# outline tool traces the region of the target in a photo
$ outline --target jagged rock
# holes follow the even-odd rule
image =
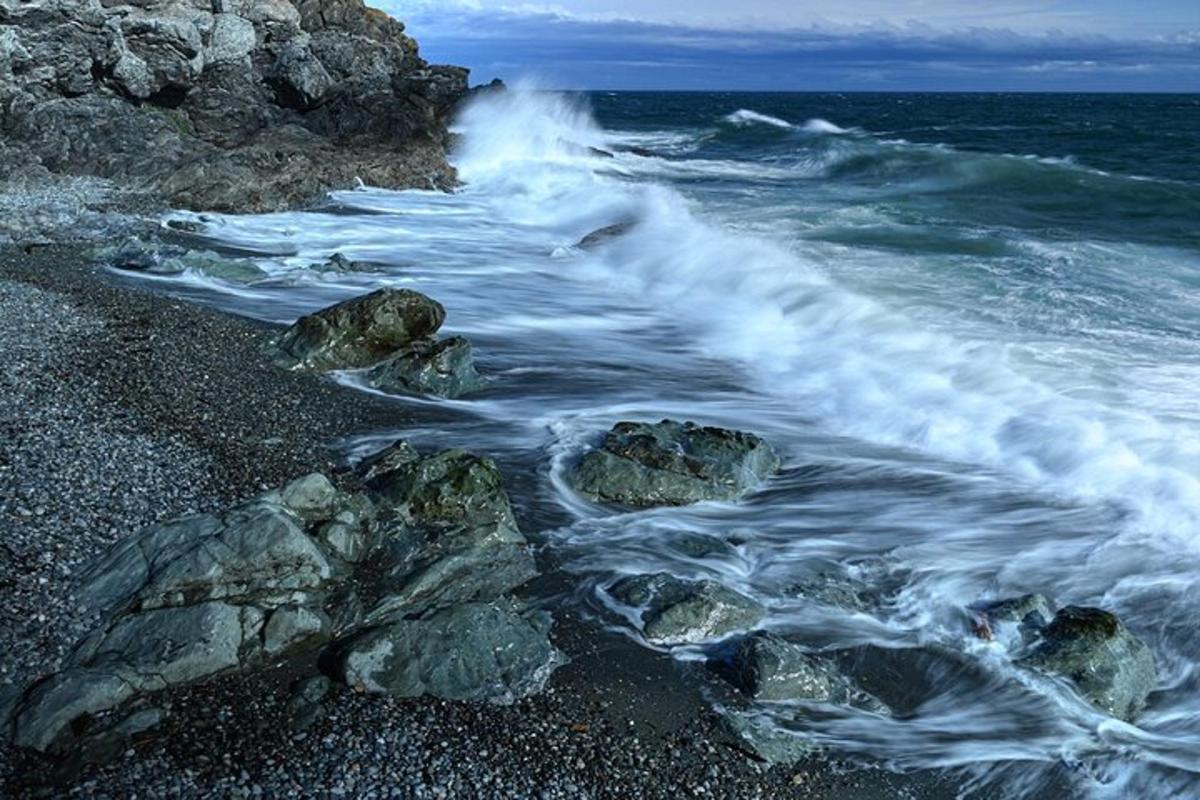
[[[649,641],[666,644],[694,643],[722,637],[736,631],[753,627],[765,616],[765,609],[754,600],[712,580],[683,580],[665,572],[648,575],[629,576],[618,581],[608,590],[612,596],[626,605],[643,609],[641,618],[643,633]]]
[[[425,339],[413,343],[373,369],[368,375],[368,381],[382,392],[424,394],[450,398],[456,398],[483,389],[484,381],[474,367],[471,343],[462,336],[439,340]]]
[[[446,161],[447,119],[467,89],[467,70],[427,65],[400,23],[356,0],[233,0],[213,4],[179,0],[125,4],[94,0],[32,0],[0,3],[0,133],[14,160],[31,160],[55,174],[98,176],[147,194],[161,205],[241,212],[276,210],[312,201],[329,188],[352,188],[357,179],[387,187],[451,188],[455,173]]]
[[[665,420],[656,424],[620,422],[606,435],[600,447],[586,454],[569,478],[578,492],[594,500],[638,507],[685,504],[708,500],[733,500],[742,496],[778,469],[781,461],[770,445],[758,437],[748,433]]]
[[[562,658],[548,641],[549,615],[521,611],[500,595],[537,574],[532,557],[518,528],[498,471],[493,462],[455,450],[423,457],[400,442],[367,463],[363,470],[368,495],[342,492],[323,475],[311,474],[222,513],[193,516],[154,526],[119,544],[85,571],[79,597],[102,615],[100,625],[74,648],[62,671],[0,702],[17,746],[84,757],[110,752],[137,732],[135,713],[147,694],[182,687],[225,672],[257,669],[286,658],[296,659],[338,636],[328,653],[357,652],[352,667],[388,690],[507,701],[539,689]],[[354,649],[366,641],[376,643],[364,651]]]
[[[276,91],[279,105],[300,110],[311,110],[321,103],[335,83],[322,63],[308,47],[298,43],[291,43],[284,47],[268,75],[268,79]]]
[[[1068,606],[1058,612],[1042,633],[1041,641],[1030,654],[1017,663],[1065,678],[1074,684],[1082,696],[1102,711],[1123,720],[1131,720],[1144,705],[1157,683],[1157,668],[1153,653],[1146,644],[1134,636],[1113,613],[1095,608]]]
[[[370,621],[386,620],[398,613],[412,614],[426,608],[478,600],[490,600],[532,578],[537,572],[525,539],[517,525],[497,466],[490,460],[458,450],[451,450],[415,460],[397,459],[398,465],[387,471],[376,471],[366,485],[379,508],[395,515],[392,524],[381,531],[382,551],[374,561],[386,571],[382,583],[384,596],[366,617]]]
[[[366,367],[378,363],[412,342],[434,334],[445,319],[445,310],[439,303],[419,293],[404,289],[381,289],[369,294],[351,299],[299,319],[275,342],[276,360],[280,366],[299,369],[324,370]]]
[[[345,683],[368,692],[404,697],[429,695],[449,699],[508,703],[540,691],[554,670],[566,660],[547,638],[552,622],[545,612],[521,612],[511,604],[472,603],[445,610],[426,619],[402,621],[371,630],[349,642],[339,656],[339,670]]]

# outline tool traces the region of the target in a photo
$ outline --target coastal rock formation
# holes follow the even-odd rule
[[[427,694],[454,700],[484,700],[506,704],[541,690],[554,669],[565,662],[563,657],[547,640],[551,619],[548,613],[524,611],[508,603],[474,603],[451,607],[426,619],[406,620],[373,629],[347,643],[337,657],[342,679],[347,685],[372,693],[385,693],[400,697],[414,697]]]
[[[300,318],[275,342],[278,353],[276,360],[280,366],[320,371],[371,366],[417,340],[435,333],[445,319],[445,310],[439,303],[420,293],[404,289],[380,289]]]
[[[694,581],[681,579],[667,573],[632,576],[620,580],[608,590],[611,595],[625,605],[642,609],[641,621],[643,633],[649,641],[664,644],[696,643],[722,637],[736,631],[754,627],[763,617],[766,611],[758,602],[715,581],[707,580]]]
[[[447,117],[467,90],[467,70],[426,64],[401,23],[357,0],[145,0],[123,4],[104,0],[0,0],[0,180],[39,181],[51,174],[97,176],[149,194],[154,204],[233,212],[277,210],[310,201],[329,188],[350,188],[359,181],[383,187],[451,187],[456,177],[445,159]]]
[[[458,336],[439,340],[427,339],[415,342],[370,371],[368,378],[370,384],[383,391],[393,393],[427,394],[455,399],[483,388],[483,380],[475,369],[471,344],[467,339]]]
[[[322,371],[338,369],[373,367],[366,377],[369,383],[385,392],[457,397],[482,389],[484,381],[475,369],[471,344],[463,337],[436,339],[434,335],[445,319],[445,310],[439,303],[417,292],[404,289],[381,289],[300,318],[274,344],[276,363],[285,368]]]
[[[707,500],[734,500],[740,498],[779,468],[780,459],[770,445],[753,434],[668,420],[656,424],[619,422],[605,437],[599,448],[588,453],[571,474],[571,482],[577,491],[594,500],[637,507],[682,505]]]
[[[1131,720],[1142,707],[1157,683],[1157,669],[1154,655],[1148,646],[1132,634],[1114,614],[1095,608],[1069,606],[1059,611],[1042,633],[1042,639],[1029,655],[1020,660],[1020,664],[1069,679],[1090,703],[1106,713],[1123,720]]]
[[[145,723],[145,700],[157,692],[185,686],[225,673],[260,668],[328,646],[319,660],[353,685],[408,696],[430,693],[447,698],[508,702],[539,690],[563,659],[547,638],[552,622],[546,613],[527,611],[505,593],[537,574],[494,463],[458,450],[424,456],[398,443],[363,468],[361,491],[340,491],[322,474],[312,474],[220,514],[194,516],[152,527],[115,546],[84,574],[80,598],[101,613],[101,624],[74,649],[63,670],[29,687],[12,706],[10,724],[15,745],[44,752],[72,752],[102,737],[127,736],[132,720]]]

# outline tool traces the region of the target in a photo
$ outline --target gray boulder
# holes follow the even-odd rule
[[[548,639],[552,619],[544,612],[521,612],[513,605],[472,603],[441,611],[426,619],[401,621],[369,631],[349,642],[339,656],[340,675],[348,685],[373,693],[385,693],[400,697],[434,696],[448,699],[509,703],[542,690],[551,673],[566,660]]]
[[[1114,614],[1097,608],[1069,606],[1058,612],[1042,633],[1042,640],[1029,655],[1019,661],[1022,665],[1065,678],[1073,683],[1083,697],[1105,713],[1123,720],[1133,719],[1157,684],[1157,670],[1154,655],[1148,646],[1133,635]]]
[[[733,500],[743,496],[777,470],[781,462],[774,450],[759,437],[747,433],[666,420],[656,424],[620,422],[606,435],[600,447],[586,454],[569,478],[578,492],[594,500],[638,507],[680,505],[709,500]]]
[[[401,458],[393,470],[376,472],[366,485],[381,513],[391,514],[391,522],[381,526],[381,549],[374,562],[383,571],[381,599],[367,615],[369,621],[382,621],[399,614],[411,615],[427,608],[494,598],[530,580],[536,573],[533,558],[516,522],[499,471],[493,461],[458,450],[451,450],[407,462]]]
[[[276,363],[286,368],[323,371],[371,366],[387,358],[397,351],[436,332],[445,319],[445,310],[439,303],[419,293],[404,289],[381,289],[369,294],[351,299],[299,319],[275,343]]]
[[[319,592],[335,573],[325,553],[305,532],[303,520],[286,507],[267,500],[258,500],[225,513],[222,517],[204,515],[155,527],[115,548],[86,572],[82,596],[97,608],[142,610],[184,605],[209,600],[226,600],[276,605]]]
[[[452,337],[447,339],[437,340],[428,339],[415,342],[373,369],[368,375],[369,382],[382,391],[401,394],[408,393],[455,398],[483,389],[484,382],[474,367],[471,343],[463,337]]]
[[[765,609],[754,600],[712,580],[684,580],[666,573],[626,577],[616,582],[608,591],[616,599],[625,605],[642,609],[641,621],[643,633],[649,641],[664,644],[696,643],[719,638],[736,631],[754,627],[765,615]]]

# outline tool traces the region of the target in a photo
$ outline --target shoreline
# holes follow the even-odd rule
[[[346,467],[334,443],[347,436],[437,421],[438,411],[425,412],[315,376],[280,371],[261,352],[274,327],[134,286],[90,264],[82,246],[48,246],[30,252],[0,247],[0,288],[23,301],[21,313],[40,313],[47,360],[59,369],[15,378],[41,381],[38,396],[61,407],[63,413],[46,421],[30,406],[24,432],[6,439],[2,463],[21,467],[26,484],[46,483],[32,509],[24,499],[0,508],[31,553],[52,545],[59,555],[29,569],[7,546],[5,636],[25,651],[5,667],[4,680],[19,684],[51,669],[88,620],[65,605],[72,570],[116,540],[154,521],[215,507],[320,468],[335,476]],[[122,794],[115,786],[156,796],[335,796],[339,794],[416,797],[676,797],[680,792],[710,797],[936,798],[957,796],[960,781],[944,773],[897,774],[818,757],[787,767],[769,768],[749,758],[723,727],[703,695],[702,682],[682,674],[683,666],[559,609],[553,639],[573,660],[555,674],[545,693],[506,707],[360,696],[345,688],[333,691],[323,706],[324,717],[307,731],[291,731],[286,719],[290,671],[225,676],[171,696],[171,716],[154,737],[101,768],[89,768],[75,785],[76,796]],[[78,492],[54,489],[61,461],[74,463],[81,478]],[[34,614],[50,632],[26,642],[18,619]],[[111,465],[119,439],[109,427],[144,447],[118,452],[130,461]],[[22,764],[3,765],[9,791],[34,793],[13,780]],[[551,574],[534,582],[551,596],[563,576]],[[10,311],[0,334],[9,339],[27,320],[9,325]]]

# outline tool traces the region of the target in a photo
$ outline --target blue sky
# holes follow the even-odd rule
[[[491,0],[368,0],[406,22],[430,61],[471,66],[474,80],[531,78],[546,88],[593,89],[1067,91],[1200,91],[1200,0],[992,0],[813,0],[560,0],[550,3]]]

